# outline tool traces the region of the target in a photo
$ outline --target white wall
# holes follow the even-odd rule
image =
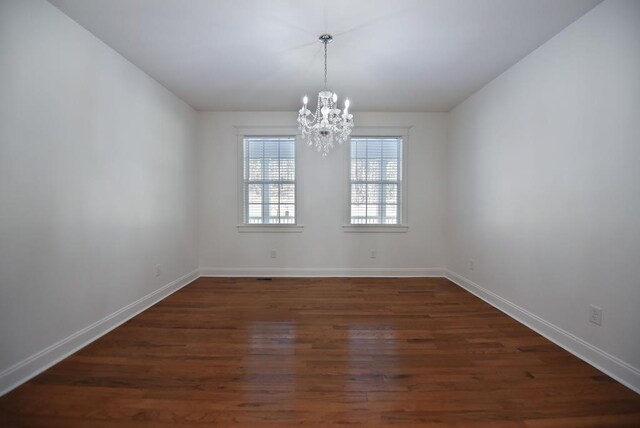
[[[27,372],[11,371],[37,353],[197,268],[195,237],[196,218],[195,111],[46,1],[9,0],[0,2],[0,392]],[[156,278],[153,266],[161,264],[163,273]],[[49,363],[46,354],[35,366]]]
[[[444,207],[444,164],[447,118],[445,113],[356,113],[356,127],[411,127],[408,152],[408,217],[409,229],[407,233],[344,233],[342,226],[348,222],[346,217],[348,182],[347,167],[348,145],[338,146],[324,159],[316,152],[302,143],[298,147],[299,200],[298,207],[304,228],[302,233],[239,233],[236,227],[238,223],[237,163],[238,145],[236,126],[296,126],[296,112],[276,113],[198,113],[198,124],[200,147],[200,267],[213,274],[363,274],[367,273],[416,274],[428,272],[430,268],[441,269],[444,265],[445,212]],[[278,259],[270,258],[270,249],[278,250]],[[377,259],[369,258],[370,249],[377,249]]]
[[[550,324],[550,334],[564,335],[568,346],[581,347],[580,340],[587,342],[582,351],[590,359],[617,372],[618,377],[640,390],[640,181],[640,1],[609,1],[602,3],[453,110],[450,119],[449,181],[450,241],[447,268],[533,314]],[[602,327],[588,322],[590,303],[604,308]],[[469,260],[475,260],[474,270],[469,269]],[[552,332],[554,326],[565,331]]]

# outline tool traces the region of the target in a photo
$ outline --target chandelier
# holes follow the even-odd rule
[[[341,144],[347,140],[353,127],[353,115],[348,112],[349,104],[349,100],[345,98],[344,107],[344,113],[337,107],[337,94],[327,89],[327,45],[332,42],[333,38],[330,34],[324,34],[319,37],[319,41],[324,45],[324,90],[319,93],[315,113],[313,113],[307,108],[308,98],[305,94],[303,101],[303,105],[299,112],[297,121],[302,134],[303,140],[311,147],[315,147],[316,150],[324,156],[332,149],[336,141]]]

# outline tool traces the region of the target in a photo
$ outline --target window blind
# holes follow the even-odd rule
[[[395,137],[391,138],[387,137],[352,137],[350,151],[350,224],[400,224],[401,220],[400,208],[401,192],[402,139]]]
[[[244,139],[243,207],[244,207],[244,224],[296,224],[295,137],[252,137]]]

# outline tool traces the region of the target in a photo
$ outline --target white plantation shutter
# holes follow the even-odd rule
[[[243,179],[243,192],[244,224],[296,224],[295,137],[248,137],[244,140]]]
[[[351,137],[350,164],[350,224],[401,224],[402,154],[402,138],[394,137]]]

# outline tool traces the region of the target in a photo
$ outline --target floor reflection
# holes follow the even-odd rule
[[[387,324],[357,324],[348,327],[348,373],[346,385],[346,389],[350,391],[369,392],[382,389],[387,390],[392,387],[397,369],[397,344],[395,327]]]
[[[248,324],[247,329],[247,349],[245,365],[243,363],[246,394],[246,401],[245,406],[267,406],[271,403],[285,402],[291,399],[296,389],[296,376],[297,366],[295,357],[296,335],[296,326],[294,322],[267,321],[255,321]]]

